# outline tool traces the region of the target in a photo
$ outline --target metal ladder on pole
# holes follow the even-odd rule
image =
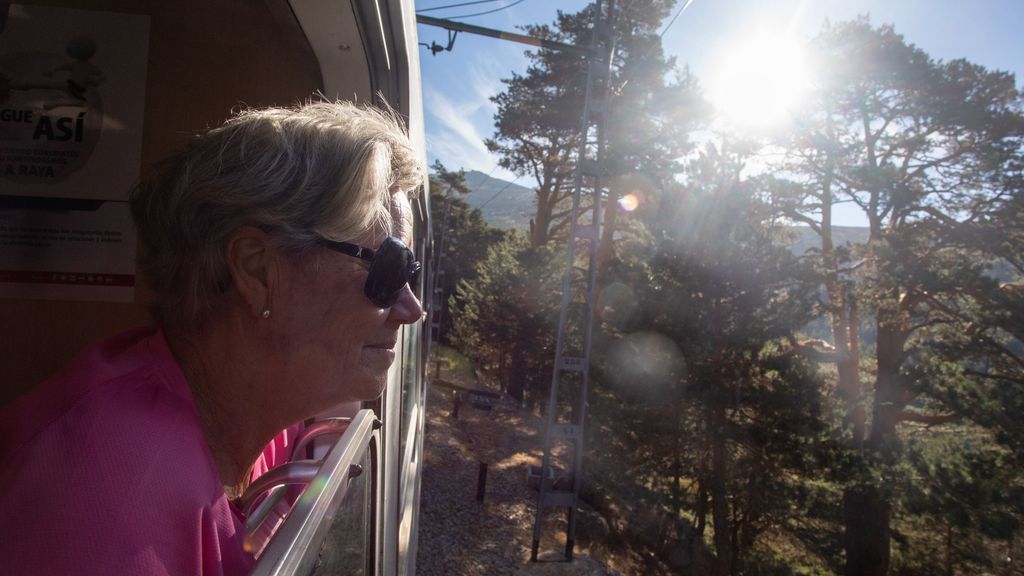
[[[559,320],[554,367],[546,418],[543,459],[539,479],[539,494],[532,541],[531,560],[536,563],[545,519],[552,510],[567,509],[565,560],[572,561],[575,541],[576,513],[583,473],[584,429],[589,372],[597,249],[600,238],[602,179],[606,172],[603,163],[603,136],[606,104],[608,100],[611,59],[614,47],[611,23],[615,0],[610,0],[607,13],[602,12],[602,0],[596,1],[597,19],[593,27],[581,130],[581,140],[577,155],[571,225]],[[580,222],[584,193],[591,198],[591,215],[589,224]],[[553,462],[557,459],[570,470],[568,474],[557,472]],[[571,409],[564,415],[566,405]]]

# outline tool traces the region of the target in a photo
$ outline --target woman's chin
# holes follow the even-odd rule
[[[383,393],[388,381],[388,372],[391,362],[385,362],[377,360],[368,364],[361,363],[357,370],[345,376],[345,385],[348,394],[356,400],[367,401],[376,399]],[[395,354],[391,352],[391,359]]]

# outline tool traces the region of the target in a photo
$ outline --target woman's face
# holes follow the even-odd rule
[[[309,415],[342,402],[373,399],[380,395],[386,383],[388,369],[394,360],[401,326],[421,320],[423,310],[409,286],[404,287],[396,302],[390,308],[380,309],[367,298],[363,291],[370,264],[358,258],[319,247],[313,253],[297,262],[289,262],[281,275],[280,302],[273,302],[273,315],[269,320],[278,324],[274,332],[273,350],[278,354],[286,379],[282,392],[303,402],[303,410],[310,409]],[[395,234],[407,244],[411,243],[412,214],[406,193],[399,192],[394,195]],[[389,234],[379,228],[349,241],[375,250]]]

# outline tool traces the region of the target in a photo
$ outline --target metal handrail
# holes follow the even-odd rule
[[[320,469],[320,462],[312,460],[305,460],[291,462],[278,466],[257,478],[248,488],[241,498],[240,507],[246,518],[246,529],[250,534],[256,530],[269,511],[280,499],[288,485],[305,485],[314,479]],[[259,501],[261,506],[253,513],[253,507]],[[271,492],[261,501],[259,497]]]
[[[343,434],[352,422],[352,418],[344,417],[335,417],[316,421],[309,425],[300,435],[295,445],[291,456],[292,460],[300,459],[309,443],[322,436],[333,434]]]
[[[311,570],[329,527],[329,520],[345,498],[349,485],[349,480],[363,473],[362,467],[357,464],[373,442],[377,440],[380,423],[371,410],[361,410],[356,414],[348,428],[331,449],[320,465],[319,471],[309,483],[285,520],[265,548],[252,573],[255,576],[306,574]]]
[[[287,491],[287,485],[278,485],[271,489],[264,499],[257,505],[255,509],[246,513],[244,526],[246,533],[250,538],[254,536],[275,506],[282,500]]]
[[[307,485],[316,475],[321,467],[319,461],[300,458],[309,443],[324,436],[335,434],[342,435],[353,420],[347,417],[335,417],[314,422],[303,430],[293,448],[290,462],[279,466],[260,476],[246,491],[241,500],[240,506],[244,514],[246,531],[250,536],[257,531],[270,512],[280,501],[286,493],[288,485]]]

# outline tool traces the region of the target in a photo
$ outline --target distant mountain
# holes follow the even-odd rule
[[[809,249],[821,247],[821,238],[809,226],[790,226],[787,231],[791,236],[788,242],[793,254],[800,255],[806,253]],[[832,226],[833,245],[839,247],[849,244],[862,244],[867,242],[869,235],[868,227]]]
[[[529,221],[533,213],[535,193],[533,189],[494,177],[489,177],[484,173],[474,170],[467,172],[465,182],[471,192],[462,198],[472,207],[480,209],[484,218],[490,225],[499,228],[528,230]]]
[[[465,182],[471,192],[462,198],[472,207],[480,209],[485,220],[491,225],[498,228],[527,230],[534,210],[535,193],[533,189],[474,170],[466,172]],[[820,238],[807,226],[794,226],[789,229],[790,237],[788,241],[794,254],[803,254],[812,248],[820,248]],[[835,246],[863,243],[867,241],[869,230],[865,227],[833,226],[833,239]]]

